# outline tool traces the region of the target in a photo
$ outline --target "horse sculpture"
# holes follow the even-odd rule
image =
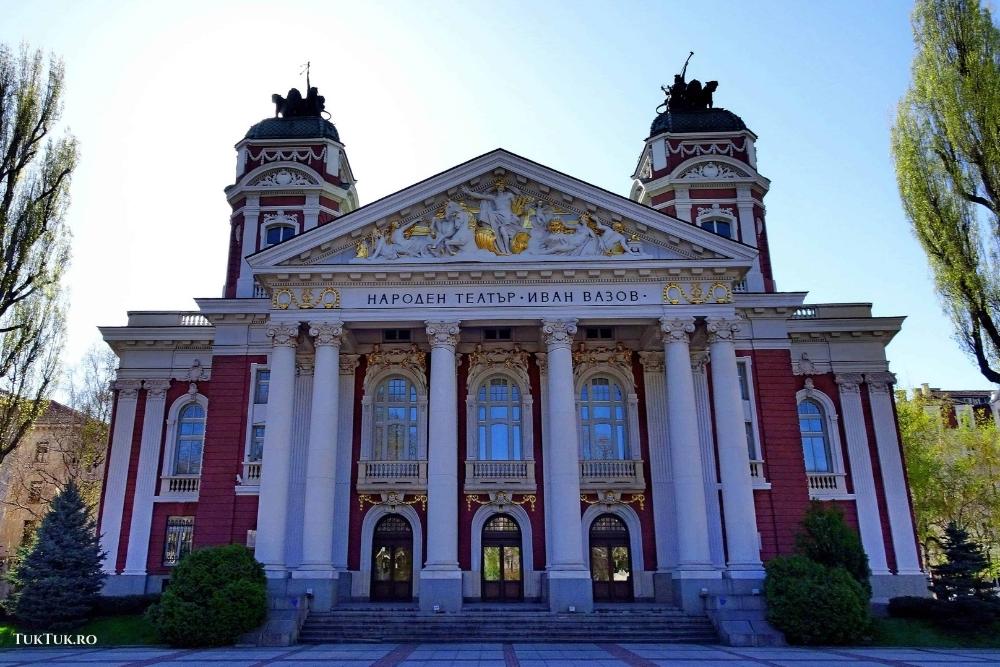
[[[276,94],[272,94],[272,101],[275,105],[275,118],[280,115],[284,118],[320,116],[325,109],[325,97],[318,95],[318,87],[309,87],[305,99],[296,87],[289,90],[286,97]]]

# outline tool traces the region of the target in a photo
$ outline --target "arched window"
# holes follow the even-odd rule
[[[587,460],[607,460],[612,459],[623,460],[631,458],[628,442],[626,407],[623,390],[617,381],[607,376],[597,376],[590,379],[581,387],[579,401],[582,457]]]
[[[711,219],[700,222],[700,226],[706,230],[727,238],[732,238],[732,224],[729,220],[715,219]]]
[[[478,389],[476,406],[478,439],[478,460],[522,460],[522,435],[521,424],[522,412],[520,388],[505,376],[493,376],[485,380]]]
[[[808,473],[834,473],[834,465],[830,447],[830,440],[826,425],[826,417],[820,404],[812,399],[807,399],[800,402],[798,408],[799,424],[806,469]]]
[[[373,459],[385,461],[392,460],[413,460],[418,458],[418,412],[417,389],[411,381],[402,376],[392,376],[382,381],[378,386],[375,393],[373,423]]]
[[[205,410],[199,403],[190,403],[182,408],[179,414],[174,452],[173,475],[200,475],[205,431]]]
[[[292,238],[295,234],[295,230],[293,226],[289,225],[275,225],[267,228],[265,232],[265,239],[266,245],[271,246]]]

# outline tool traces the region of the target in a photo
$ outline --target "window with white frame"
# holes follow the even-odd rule
[[[260,462],[262,459],[265,431],[265,425],[253,425],[251,432],[251,438],[247,456],[247,462]]]
[[[375,393],[372,424],[373,428],[372,452],[374,460],[415,460],[418,456],[418,403],[416,386],[408,379],[402,376],[390,376],[379,383]]]
[[[200,475],[205,431],[205,409],[198,402],[190,402],[179,411],[173,460],[173,475]]]
[[[733,238],[733,224],[730,220],[716,219],[709,219],[700,221],[701,228],[721,236],[728,238]]]
[[[268,403],[269,391],[270,373],[269,369],[263,368],[259,368],[256,373],[254,392],[254,404],[264,404]]]
[[[581,457],[586,460],[624,460],[630,458],[628,430],[625,395],[619,382],[612,377],[604,375],[597,375],[587,380],[581,387],[579,397],[579,413],[581,432]]]
[[[295,234],[295,228],[290,225],[274,225],[269,227],[265,231],[265,241],[266,245],[271,246],[292,238]]]
[[[521,392],[518,385],[503,375],[496,375],[488,378],[481,384],[477,393],[476,405],[479,460],[522,460],[522,411]]]
[[[829,434],[826,424],[827,419],[823,408],[820,403],[812,399],[805,399],[799,403],[798,410],[799,425],[804,458],[807,473],[830,473],[835,472]]]

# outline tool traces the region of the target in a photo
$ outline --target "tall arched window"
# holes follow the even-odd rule
[[[418,458],[418,413],[417,390],[413,383],[404,377],[392,376],[382,381],[377,387],[374,404],[373,435],[373,460],[413,460]]]
[[[590,379],[580,388],[579,405],[582,441],[581,446],[583,458],[589,460],[605,460],[614,459],[623,460],[631,458],[628,442],[626,405],[623,391],[620,384],[609,376],[597,376]]]
[[[826,427],[826,419],[821,405],[812,399],[807,399],[800,402],[798,408],[799,424],[805,463],[806,471],[812,473],[829,473],[834,472],[834,466],[830,448],[830,440]]]
[[[522,433],[521,424],[522,412],[520,388],[505,376],[493,376],[485,380],[478,389],[476,406],[478,437],[478,460],[522,460]]]
[[[204,441],[205,425],[205,410],[199,403],[190,403],[182,408],[179,414],[174,457],[173,474],[178,475],[195,475],[200,474]]]

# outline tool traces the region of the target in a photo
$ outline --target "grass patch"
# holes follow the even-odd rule
[[[57,633],[75,635],[96,635],[98,646],[141,645],[162,644],[154,627],[141,615],[126,616],[98,617],[90,620],[77,629]],[[16,647],[15,632],[39,634],[44,631],[26,630],[10,624],[1,624],[0,629],[0,648]]]
[[[960,634],[950,633],[925,620],[898,618],[877,618],[875,622],[875,634],[872,645],[877,646],[898,646],[940,648],[1000,648],[1000,627],[988,628],[977,634]]]

